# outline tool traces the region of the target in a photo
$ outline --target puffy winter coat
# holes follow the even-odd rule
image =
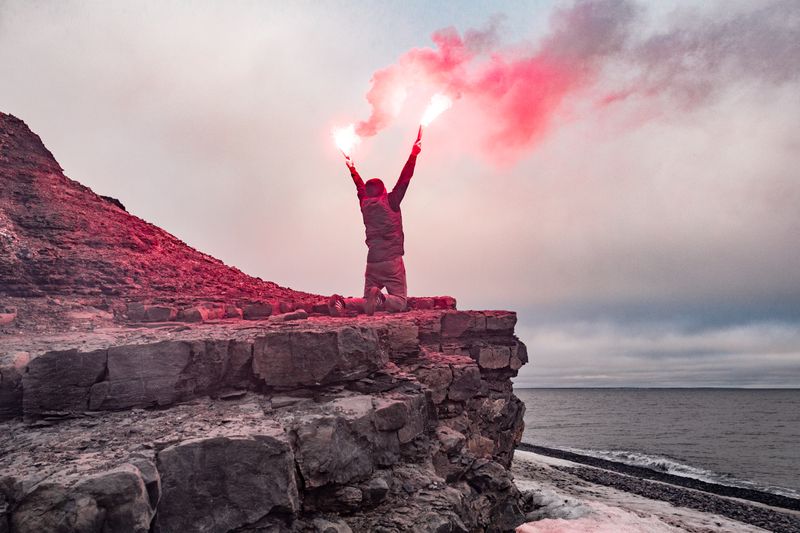
[[[367,258],[367,262],[371,263],[387,261],[404,255],[404,237],[400,205],[413,175],[416,160],[416,156],[412,154],[407,161],[393,190],[387,194],[385,190],[378,196],[367,197],[365,185],[353,167],[351,172],[357,188],[359,201],[366,232],[366,243],[369,249]]]
[[[404,254],[404,236],[402,224],[402,215],[398,204],[396,211],[392,206],[388,194],[384,193],[376,197],[365,197],[360,199],[360,206],[366,231],[366,243],[369,249],[367,262],[377,262],[388,261]]]

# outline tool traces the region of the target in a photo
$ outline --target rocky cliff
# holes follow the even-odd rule
[[[452,297],[417,298],[410,313],[338,318],[327,317],[318,297],[252,278],[198,252],[67,178],[35,135],[15,118],[0,114],[0,244],[2,251],[0,287],[6,319],[0,338],[0,474],[0,533],[41,531],[274,532],[507,531],[523,521],[523,500],[508,470],[522,432],[523,404],[513,395],[511,379],[527,360],[525,346],[514,336],[515,314],[504,311],[457,311]]]
[[[316,296],[286,288],[248,275],[190,247],[165,231],[126,212],[119,201],[93,193],[90,189],[64,176],[59,165],[38,137],[21,120],[0,112],[0,272],[0,291],[7,323],[15,314],[14,326],[40,332],[44,328],[67,329],[71,326],[81,327],[90,320],[80,317],[78,311],[94,310],[96,322],[104,317],[125,314],[125,302],[137,302],[146,306],[136,318],[154,320],[175,319],[182,310],[186,310],[185,320],[198,320],[197,311],[216,305],[231,314],[251,308],[254,314],[262,317],[270,304],[314,301]]]

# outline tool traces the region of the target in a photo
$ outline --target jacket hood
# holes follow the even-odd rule
[[[376,196],[382,196],[387,194],[387,191],[385,185],[381,179],[377,178],[373,178],[368,180],[365,184],[365,188],[367,189],[380,187],[380,193]]]

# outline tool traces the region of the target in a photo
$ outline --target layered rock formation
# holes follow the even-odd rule
[[[417,298],[410,313],[334,318],[325,315],[320,298],[249,277],[195,251],[64,177],[40,141],[17,120],[2,114],[0,124],[2,254],[0,287],[9,319],[0,331],[0,476],[0,533],[44,531],[157,531],[309,531],[318,532],[375,531],[508,531],[523,521],[522,499],[508,470],[522,432],[523,404],[514,396],[510,379],[527,360],[525,346],[514,336],[515,314],[503,311],[457,311],[452,297]],[[191,266],[179,276],[160,273],[159,264],[170,268],[187,259]],[[126,246],[149,234],[152,246]]]
[[[522,432],[523,405],[512,393],[510,378],[527,359],[525,348],[513,335],[515,314],[504,312],[468,312],[431,310],[367,318],[314,317],[298,321],[269,320],[127,330],[116,336],[93,339],[80,347],[24,354],[4,341],[6,369],[15,364],[19,379],[4,394],[4,416],[13,418],[0,426],[0,510],[0,523],[12,531],[148,531],[214,531],[406,531],[506,531],[523,520],[520,497],[507,470]]]

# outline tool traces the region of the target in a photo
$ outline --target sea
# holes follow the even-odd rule
[[[716,483],[761,490],[800,499],[800,389],[646,389],[632,388],[610,389],[515,389],[515,394],[526,404],[524,442],[574,452]]]

